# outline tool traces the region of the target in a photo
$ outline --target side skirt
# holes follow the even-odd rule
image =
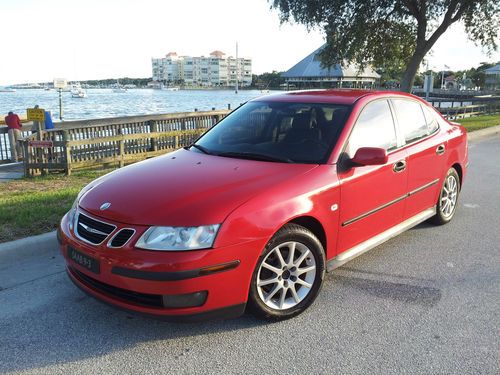
[[[327,262],[327,271],[329,272],[339,267],[358,256],[366,252],[383,243],[409,229],[423,222],[436,214],[436,207],[427,209],[397,225],[347,250],[338,255]]]

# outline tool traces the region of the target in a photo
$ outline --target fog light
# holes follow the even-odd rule
[[[201,291],[195,293],[176,295],[163,295],[163,306],[167,308],[177,308],[198,307],[203,305],[206,301],[208,295],[208,291]]]

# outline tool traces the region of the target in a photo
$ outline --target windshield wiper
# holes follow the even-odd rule
[[[188,146],[184,147],[184,149],[188,150],[192,147],[193,147],[201,151],[206,154],[210,155],[214,155],[213,153],[204,147],[193,143],[194,144],[192,144]]]
[[[293,160],[289,159],[289,158],[271,155],[257,153],[245,152],[222,152],[215,155],[225,157],[231,157],[244,159],[257,160],[265,161],[278,162],[293,163]]]

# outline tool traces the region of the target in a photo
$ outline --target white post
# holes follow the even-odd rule
[[[236,42],[236,78],[235,93],[238,94],[238,84],[239,68],[238,51],[238,42]]]

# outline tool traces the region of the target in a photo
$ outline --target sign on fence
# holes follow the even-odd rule
[[[29,146],[35,148],[53,148],[54,146],[53,141],[34,140],[32,140],[28,142],[28,144]]]
[[[27,117],[28,121],[33,121],[44,122],[45,120],[45,113],[44,109],[38,108],[28,108],[27,111]]]

